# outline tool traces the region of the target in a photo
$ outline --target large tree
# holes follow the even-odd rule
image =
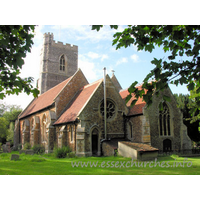
[[[196,102],[188,95],[179,94],[174,94],[174,96],[176,100],[178,108],[180,108],[180,109],[183,114],[183,122],[187,127],[188,133],[188,137],[189,135],[190,139],[196,142],[200,142],[200,131],[198,129],[198,125],[199,125],[198,121],[191,121],[191,113],[193,113],[192,107],[193,108],[194,108],[193,104]],[[196,117],[199,113],[197,109],[194,115]]]
[[[34,96],[38,96],[39,91],[31,85],[33,79],[32,77],[24,78],[20,78],[20,71],[24,63],[24,59],[27,52],[31,52],[31,47],[33,43],[34,32],[35,26],[33,25],[0,25],[0,100],[7,96],[5,95],[14,94],[18,94],[23,91],[28,94],[32,93]]]
[[[140,26],[132,25],[128,25],[124,30],[120,32],[116,32],[113,36],[113,45],[116,45],[116,49],[123,47],[127,48],[131,45],[135,45],[138,51],[143,50],[147,51],[151,53],[156,46],[162,48],[164,52],[169,52],[168,60],[164,60],[161,58],[155,58],[150,62],[156,66],[150,73],[146,75],[143,82],[142,89],[138,90],[136,87],[137,81],[132,84],[128,90],[130,94],[127,96],[126,100],[128,101],[132,98],[132,93],[135,93],[136,98],[142,97],[147,103],[147,105],[151,105],[152,101],[152,95],[154,94],[159,95],[159,91],[165,89],[169,83],[177,85],[181,85],[186,84],[189,91],[193,91],[195,88],[195,93],[198,94],[200,93],[200,85],[194,82],[199,79],[200,73],[200,59],[199,55],[200,45],[200,26],[174,25],[175,26],[163,25],[138,25]],[[99,31],[104,25],[93,25],[91,30],[95,30]],[[200,99],[196,97],[195,106],[200,109]],[[118,29],[118,25],[111,25],[110,28]],[[165,96],[164,95],[163,100],[169,100],[169,97]],[[137,100],[133,100],[132,105],[134,105]],[[149,90],[145,93],[145,89]],[[195,120],[199,120],[196,117]]]

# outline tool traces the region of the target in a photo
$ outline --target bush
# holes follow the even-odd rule
[[[67,157],[70,158],[75,158],[76,156],[75,152],[69,152],[71,153],[67,153]]]
[[[23,148],[24,150],[31,149],[31,147],[30,143],[26,142],[28,143],[25,143]]]
[[[34,154],[43,154],[45,151],[45,147],[38,144],[39,145],[34,145],[32,148],[34,152]]]
[[[67,146],[65,146],[61,148],[57,148],[54,150],[54,154],[56,158],[64,158],[68,155],[67,154],[71,152],[71,149]]]

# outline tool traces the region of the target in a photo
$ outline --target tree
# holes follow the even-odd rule
[[[20,106],[14,105],[10,105],[8,106],[7,107],[7,111],[4,112],[3,116],[8,123],[7,124],[7,128],[6,141],[9,141],[11,145],[13,145],[14,139],[14,134],[15,122],[18,118],[19,114],[22,112],[22,108]]]
[[[192,114],[192,118],[191,122],[199,122],[199,132],[200,130],[200,92],[198,91],[200,87],[200,80],[195,80],[194,83],[195,86],[193,90],[190,91],[190,99],[193,100],[190,109],[191,107],[191,109],[190,113]]]
[[[20,77],[20,71],[24,63],[24,59],[27,52],[31,52],[31,47],[33,43],[34,32],[35,26],[33,25],[1,25],[0,28],[0,99],[3,99],[7,95],[14,94],[18,94],[23,91],[29,95],[31,93],[36,97],[39,93],[39,91],[31,85],[33,79],[32,77],[24,78],[24,79]]]
[[[175,100],[176,98],[177,106],[181,111],[183,114],[183,122],[187,127],[188,133],[188,137],[189,135],[190,139],[196,142],[199,142],[200,140],[200,131],[198,130],[199,122],[197,121],[191,121],[191,112],[192,112],[191,108],[193,108],[193,106],[194,100],[188,95],[179,94],[174,94]],[[197,113],[197,111],[195,115],[196,117]]]
[[[2,143],[2,144],[6,142],[6,138],[8,134],[9,133],[7,128],[8,122],[5,118],[1,117],[0,118],[0,143]]]
[[[18,119],[18,115],[22,112],[22,108],[20,106],[16,105],[6,105],[5,103],[1,103],[0,106],[0,143],[6,143],[4,142],[9,141],[11,144],[12,146],[14,137],[15,119],[16,120]]]
[[[154,94],[159,95],[159,91],[167,88],[169,83],[177,85],[181,84],[186,84],[189,91],[193,91],[195,87],[196,94],[200,94],[200,85],[198,84],[195,85],[195,80],[198,80],[200,75],[200,59],[199,55],[200,45],[200,26],[187,26],[183,25],[173,26],[164,25],[144,26],[146,25],[139,26],[129,25],[121,32],[116,32],[113,36],[113,45],[116,45],[116,49],[123,47],[127,48],[131,45],[135,45],[138,51],[143,50],[147,51],[151,53],[156,46],[161,47],[164,52],[169,52],[170,54],[167,60],[154,58],[155,59],[150,62],[156,66],[149,74],[147,74],[143,82],[142,88],[143,89],[139,90],[135,87],[138,82],[136,81],[128,88],[129,94],[126,99],[128,102],[131,98],[133,93],[135,94],[136,98],[143,97],[148,106],[152,104],[152,95]],[[91,30],[95,30],[99,31],[104,25],[93,25]],[[199,108],[200,105],[200,99],[196,97],[196,103]],[[111,25],[110,28],[118,29],[118,25]],[[169,97],[163,95],[163,100],[168,101]],[[137,100],[136,100],[132,102],[133,106]],[[147,89],[147,93],[145,94],[145,89]]]

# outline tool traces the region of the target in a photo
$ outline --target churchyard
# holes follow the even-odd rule
[[[20,155],[18,151],[14,151],[9,153],[0,153],[0,175],[200,175],[200,157],[180,157],[177,155],[160,156],[156,159],[151,161],[141,161],[131,160],[131,158],[126,158],[118,156],[102,157],[78,157],[74,156],[70,158],[56,158],[53,153],[49,154],[40,154],[42,155],[35,154],[33,155],[22,153]],[[10,160],[12,156],[15,160]],[[11,155],[16,154],[13,156]]]

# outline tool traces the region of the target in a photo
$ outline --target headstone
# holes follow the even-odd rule
[[[28,154],[33,155],[34,153],[35,152],[31,149],[29,150],[25,150],[25,154]]]
[[[11,156],[11,160],[16,160],[14,161],[19,160],[19,155],[17,154],[12,154]]]
[[[7,145],[5,143],[3,146],[2,144],[3,153],[7,153]]]
[[[6,144],[7,146],[7,150],[9,154],[11,152],[10,143],[10,142],[7,142]]]
[[[26,150],[21,150],[20,149],[19,154],[26,153]]]

